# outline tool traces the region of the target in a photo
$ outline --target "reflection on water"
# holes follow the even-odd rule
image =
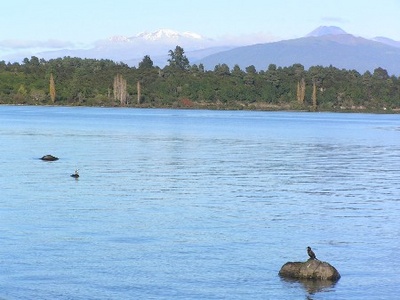
[[[282,278],[281,276],[281,280],[286,284],[291,285],[298,285],[302,287],[305,291],[307,296],[306,299],[312,299],[312,296],[317,293],[324,292],[334,292],[334,288],[337,282],[338,281],[322,280],[300,279],[294,279]]]

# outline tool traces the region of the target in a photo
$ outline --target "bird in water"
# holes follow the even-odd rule
[[[79,178],[79,174],[78,169],[76,169],[74,174],[70,175],[71,177],[75,178]]]
[[[307,252],[311,260],[312,259],[316,259],[316,256],[312,249],[308,246],[307,248]]]

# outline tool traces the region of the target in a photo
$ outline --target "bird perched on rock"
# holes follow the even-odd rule
[[[311,260],[312,259],[316,259],[316,256],[312,249],[308,246],[307,248],[307,252]]]

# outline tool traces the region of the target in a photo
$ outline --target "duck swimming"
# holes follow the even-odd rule
[[[79,174],[78,169],[76,169],[74,174],[69,175],[74,178],[79,178]]]

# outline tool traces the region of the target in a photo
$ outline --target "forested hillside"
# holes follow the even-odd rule
[[[248,66],[243,70],[237,65],[231,69],[225,64],[216,65],[213,71],[206,71],[202,65],[191,65],[185,55],[183,48],[178,46],[169,52],[168,65],[163,68],[156,67],[149,56],[145,56],[138,67],[130,67],[125,64],[106,60],[84,59],[67,57],[45,61],[36,57],[27,58],[21,63],[12,63],[0,62],[0,104],[58,105],[117,106],[142,107],[173,107],[227,109],[252,109],[279,110],[283,109],[321,111],[376,111],[397,112],[400,108],[400,77],[389,76],[385,69],[380,68],[361,74],[354,70],[347,70],[330,67],[313,66],[307,70],[300,64],[295,64],[289,67],[281,67],[271,64],[263,70],[258,70],[253,66]]]

